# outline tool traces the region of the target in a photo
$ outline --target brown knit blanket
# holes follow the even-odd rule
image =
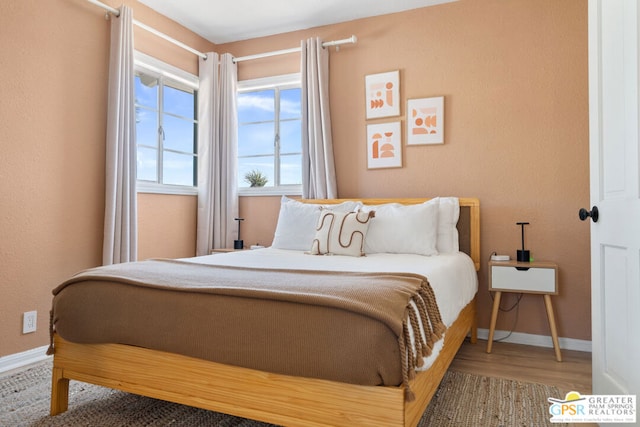
[[[415,374],[415,368],[422,365],[422,358],[430,354],[435,341],[440,340],[445,330],[432,288],[425,277],[410,273],[367,273],[269,269],[217,266],[174,260],[149,260],[131,263],[118,264],[90,269],[77,274],[53,290],[55,296],[65,288],[87,280],[116,282],[138,286],[184,292],[206,293],[242,297],[283,301],[336,308],[372,318],[384,323],[397,335],[401,355],[403,381],[407,400],[414,399],[409,387],[409,381]],[[54,329],[56,317],[52,312],[52,334]],[[411,330],[415,338],[411,340]]]

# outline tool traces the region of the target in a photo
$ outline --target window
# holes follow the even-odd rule
[[[300,194],[302,179],[301,110],[300,74],[294,74],[239,82],[237,103],[238,113],[238,183],[240,194]]]
[[[178,193],[193,194],[197,183],[197,95],[198,77],[142,54],[136,52],[135,71],[135,99],[136,121],[137,165],[138,190],[145,192]]]

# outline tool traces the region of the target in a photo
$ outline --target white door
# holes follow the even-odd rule
[[[640,9],[636,0],[589,0],[590,167],[591,203],[599,209],[599,220],[591,223],[593,389],[593,394],[640,395],[640,185],[639,118],[640,108],[638,67],[640,56],[639,17]]]

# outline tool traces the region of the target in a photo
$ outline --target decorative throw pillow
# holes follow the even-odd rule
[[[429,256],[438,254],[436,244],[437,240],[439,203],[430,201],[415,205],[403,205],[396,203],[370,206],[364,205],[362,210],[371,210],[375,209],[376,215],[369,228],[365,245],[365,253],[395,253],[416,254]]]
[[[311,254],[316,255],[322,255],[326,254],[337,255],[345,255],[358,257],[364,255],[364,244],[370,221],[375,215],[374,211],[365,212],[361,211],[355,212],[339,212],[323,209],[320,215],[311,249]]]
[[[283,196],[281,200],[281,205],[277,224],[272,245],[273,248],[293,250],[308,251],[311,246],[316,231],[316,227],[323,205],[317,204],[303,203],[293,199]],[[337,211],[347,212],[354,211],[361,205],[359,202],[349,201],[334,205],[326,205],[325,208]]]

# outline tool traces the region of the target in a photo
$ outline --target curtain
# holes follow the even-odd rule
[[[301,42],[302,132],[302,188],[303,198],[337,198],[337,189],[332,141],[329,98],[329,51],[322,47],[322,41],[318,38],[311,38]]]
[[[212,248],[233,247],[233,241],[237,236],[238,197],[237,192],[237,108],[236,103],[237,67],[231,54],[220,55],[208,52],[206,60],[201,58],[199,64],[199,72],[200,84],[198,101],[198,190],[197,242],[196,255],[207,255]]]
[[[133,12],[127,5],[120,8],[120,17],[111,19],[111,32],[106,145],[105,218],[103,248],[103,265],[133,261],[137,260],[137,220],[135,114],[134,79],[133,20]]]

